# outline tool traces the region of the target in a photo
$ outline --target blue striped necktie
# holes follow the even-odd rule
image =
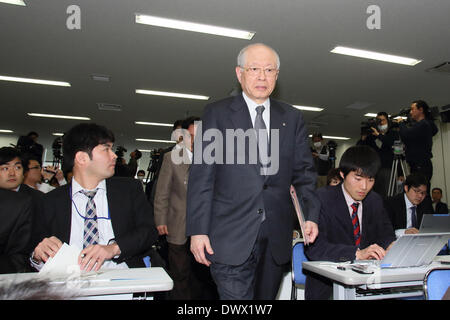
[[[85,195],[88,199],[86,206],[84,225],[83,248],[85,248],[90,245],[98,244],[99,240],[98,222],[97,219],[96,206],[94,200],[94,198],[97,192],[97,188],[93,191],[89,191],[81,190],[80,192]]]

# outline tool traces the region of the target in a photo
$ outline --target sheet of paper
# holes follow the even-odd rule
[[[56,275],[67,276],[75,273],[80,274],[80,268],[78,264],[78,258],[81,250],[74,246],[71,246],[65,243],[64,242],[62,246],[53,258],[50,257],[39,272],[40,276],[52,275]]]

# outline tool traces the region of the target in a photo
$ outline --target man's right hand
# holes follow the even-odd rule
[[[385,257],[386,252],[383,248],[376,244],[374,244],[362,250],[357,249],[356,256],[356,260],[365,260],[372,259],[381,260]]]
[[[157,228],[159,235],[167,235],[169,234],[168,231],[167,225],[161,225],[157,226]]]
[[[44,238],[38,245],[35,249],[33,253],[33,259],[38,262],[43,262],[45,263],[48,259],[50,257],[54,257],[55,255],[59,250],[63,244],[59,239],[53,236],[49,238]]]
[[[418,234],[419,232],[420,231],[416,228],[410,228],[405,230],[405,234]]]
[[[190,249],[194,256],[197,262],[203,264],[209,267],[211,263],[208,259],[207,261],[205,254],[205,250],[210,255],[214,254],[212,247],[211,248],[209,237],[206,235],[194,235],[192,236],[191,237],[191,242]]]

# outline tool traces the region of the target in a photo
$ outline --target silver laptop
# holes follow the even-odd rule
[[[439,233],[450,232],[450,214],[442,215],[424,214],[422,218],[421,224],[419,229],[419,233]]]
[[[417,267],[427,265],[431,263],[435,257],[448,241],[450,238],[450,232],[446,233],[406,234],[398,238],[382,260],[369,260],[355,261],[356,264],[363,264],[367,263],[384,268]]]

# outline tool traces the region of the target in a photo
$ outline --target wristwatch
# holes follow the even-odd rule
[[[44,183],[45,183],[49,184],[50,182],[50,180],[48,179],[44,179]]]

